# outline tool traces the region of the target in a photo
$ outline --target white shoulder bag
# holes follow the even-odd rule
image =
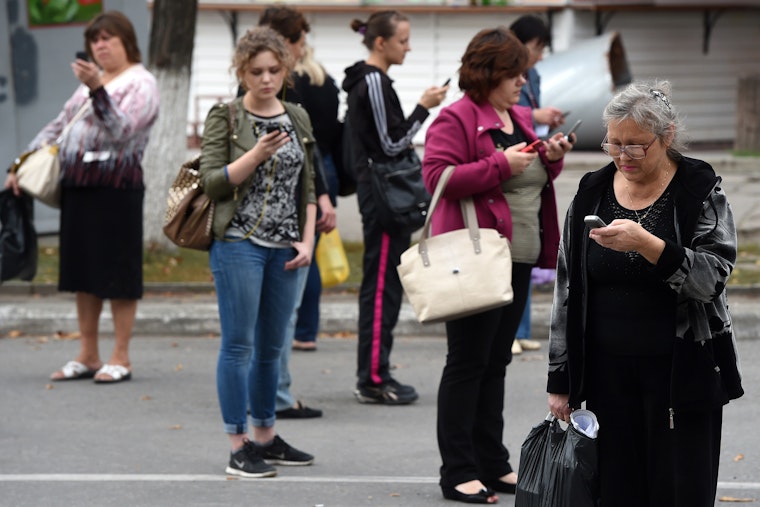
[[[86,112],[90,104],[88,100],[78,111],[67,124],[54,144],[44,145],[33,151],[21,156],[17,162],[18,166],[16,173],[19,186],[23,191],[44,203],[55,208],[60,208],[60,163],[58,155],[60,144],[75,122],[79,120]]]
[[[512,268],[511,253],[508,240],[493,229],[479,228],[472,197],[460,200],[465,228],[430,237],[431,218],[449,178],[455,169],[449,165],[442,175],[435,190],[419,243],[405,251],[397,268],[402,285],[419,321],[424,324],[456,319],[509,304],[514,299],[511,284]]]

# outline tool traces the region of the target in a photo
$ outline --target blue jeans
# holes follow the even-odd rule
[[[298,317],[295,330],[295,339],[301,342],[315,342],[319,331],[320,315],[320,301],[322,290],[322,282],[317,264],[314,256],[309,272],[300,307],[298,311]],[[334,205],[336,204],[338,185],[337,171],[331,154],[329,154],[323,155],[323,165],[329,196]],[[315,252],[319,236],[318,232],[315,241]]]
[[[288,323],[294,311],[296,303],[298,271],[284,269],[284,263],[295,256],[294,250],[289,248],[281,249],[262,247],[245,240],[234,242],[214,241],[210,251],[210,266],[216,285],[222,337],[217,367],[217,391],[226,434],[247,434],[247,410],[250,405],[252,424],[257,427],[272,427],[275,421],[275,405],[281,353],[286,336]]]
[[[289,370],[289,361],[291,354],[294,335],[298,316],[304,290],[310,269],[310,265],[297,270],[296,306],[288,322],[285,339],[280,357],[280,365],[276,399],[276,411],[284,410],[293,406],[295,402],[290,392],[291,378]]]
[[[516,339],[530,339],[532,331],[531,328],[531,294],[532,290],[529,288],[525,307],[516,335]]]
[[[311,264],[307,269],[307,275],[305,279],[305,284],[299,307],[297,309],[297,318],[294,329],[294,338],[300,342],[316,342],[320,320],[320,302],[322,290],[322,282],[318,266],[316,260],[316,248],[320,233],[315,234],[315,245]]]

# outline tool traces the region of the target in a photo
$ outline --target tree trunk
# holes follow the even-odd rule
[[[755,75],[739,78],[737,101],[737,129],[734,150],[741,152],[747,152],[756,154],[760,152],[760,74]]]
[[[175,248],[162,233],[166,206],[167,191],[181,165],[187,157],[187,138],[186,125],[197,9],[198,0],[155,0],[153,4],[148,67],[157,79],[161,102],[159,116],[151,132],[150,140],[143,159],[144,175],[146,187],[144,214],[144,241],[148,247]]]

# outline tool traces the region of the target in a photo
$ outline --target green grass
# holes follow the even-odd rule
[[[147,249],[144,256],[144,281],[150,283],[213,282],[208,264],[208,253],[199,251],[184,249],[170,251]],[[760,284],[760,244],[740,245],[738,256],[738,260],[730,281],[730,285],[751,285]],[[40,250],[37,274],[33,283],[58,283],[58,247],[42,246]],[[361,282],[363,244],[359,242],[345,242],[344,246],[350,266],[350,274],[348,279],[342,286],[355,287]]]
[[[180,248],[175,251],[152,249],[145,249],[143,263],[144,281],[150,283],[170,283],[189,282],[196,283],[213,282],[208,263],[208,252]],[[33,283],[57,283],[58,277],[58,247],[50,246],[40,247],[37,274],[34,279]],[[344,285],[348,286],[357,285],[361,282],[363,243],[344,243],[350,267],[350,275]]]
[[[737,262],[729,283],[731,285],[751,285],[760,284],[760,245],[756,244],[740,245],[737,257]]]

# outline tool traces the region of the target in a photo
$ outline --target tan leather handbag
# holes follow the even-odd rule
[[[202,189],[199,170],[201,155],[183,164],[169,189],[163,232],[173,243],[181,247],[199,250],[209,250],[213,241],[213,222],[215,202],[209,198]],[[232,137],[234,126],[235,109],[233,101],[228,106],[228,135]]]
[[[208,250],[212,244],[213,238],[212,230],[214,210],[214,202],[204,193],[200,183],[200,156],[192,160],[184,163],[169,190],[165,222],[163,229],[164,234],[176,245],[187,248],[201,250]]]

